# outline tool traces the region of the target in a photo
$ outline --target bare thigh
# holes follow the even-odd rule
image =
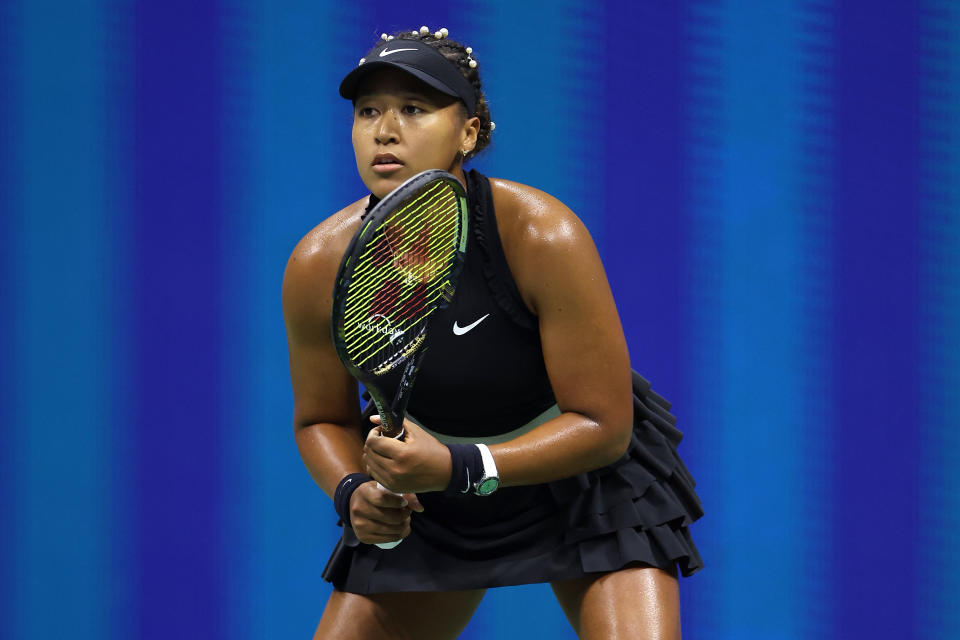
[[[551,586],[568,620],[581,640],[613,640],[622,639],[639,640],[679,640],[681,636],[679,590],[676,575],[657,568],[645,566],[636,566],[613,572],[573,580],[553,582]]]
[[[435,592],[412,592],[360,595],[334,590],[328,601],[314,636],[314,640],[382,640],[386,638],[401,640],[409,639],[454,640],[466,626],[483,597],[486,590]]]

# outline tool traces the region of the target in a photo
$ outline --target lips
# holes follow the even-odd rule
[[[403,163],[392,154],[385,153],[383,154],[377,154],[374,158],[372,164],[373,170],[379,173],[384,173],[397,170],[403,166]]]

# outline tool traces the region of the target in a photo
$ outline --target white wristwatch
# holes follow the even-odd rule
[[[488,496],[498,489],[500,481],[494,459],[487,445],[478,443],[476,445],[480,451],[483,467],[483,476],[473,485],[474,493],[479,496]]]

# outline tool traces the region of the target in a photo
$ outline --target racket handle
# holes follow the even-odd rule
[[[402,541],[402,538],[395,541],[380,543],[376,543],[376,546],[380,548],[385,550],[392,549],[399,545]],[[378,482],[377,487],[395,495],[401,496],[402,494],[391,491]]]

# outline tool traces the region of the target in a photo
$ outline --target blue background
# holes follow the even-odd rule
[[[960,638],[960,179],[960,5],[948,0],[705,0],[590,3],[509,1],[327,4],[309,1],[0,0],[0,636],[7,638],[309,638],[330,588],[318,578],[338,531],[331,505],[299,461],[292,434],[292,405],[279,292],[285,261],[296,241],[323,218],[363,194],[350,150],[350,107],[336,93],[337,83],[384,31],[440,25],[475,49],[497,126],[492,147],[473,166],[551,192],[577,211],[594,234],[616,294],[634,365],[671,401],[686,437],[679,450],[696,478],[707,515],[691,528],[707,568],[681,583],[684,635],[689,639]],[[573,637],[547,585],[490,591],[464,638]]]

